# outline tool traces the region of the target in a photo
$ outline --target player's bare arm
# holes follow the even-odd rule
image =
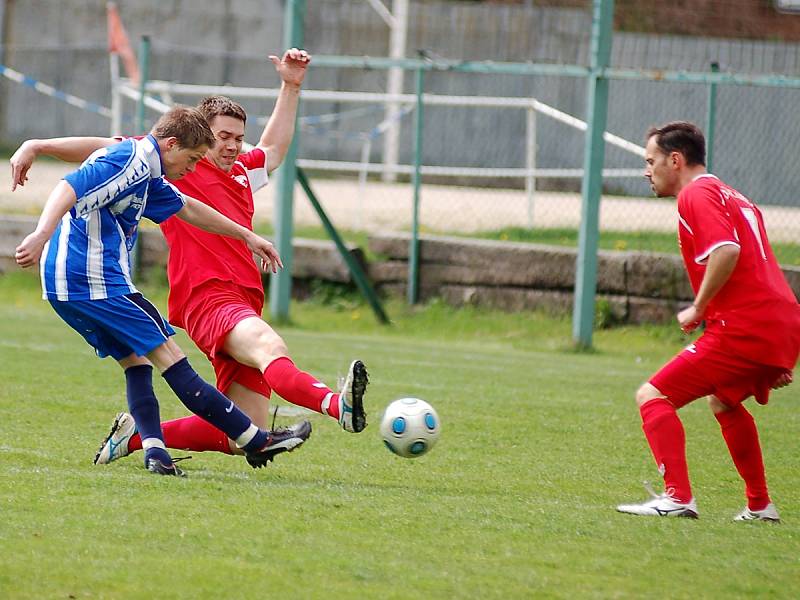
[[[710,253],[704,277],[693,304],[679,313],[677,319],[681,328],[685,332],[689,332],[695,329],[700,323],[709,303],[729,279],[737,264],[741,248],[733,244],[726,244],[717,248]]]
[[[118,141],[113,138],[93,137],[65,137],[61,138],[41,139],[33,139],[23,142],[10,159],[12,179],[12,192],[19,186],[24,186],[28,179],[27,174],[37,157],[44,155],[59,159],[68,162],[80,163],[90,156],[95,150],[112,145]]]
[[[297,110],[301,88],[311,57],[306,51],[292,48],[285,52],[282,58],[273,55],[269,57],[282,80],[281,89],[272,114],[266,125],[258,144],[266,153],[268,171],[273,171],[281,164],[290,145],[294,133]]]
[[[176,216],[187,222],[208,232],[222,235],[244,241],[250,250],[261,258],[263,271],[270,270],[274,273],[283,266],[279,254],[272,244],[246,228],[236,223],[202,202],[189,196],[183,196],[187,199],[184,208],[177,212]]]
[[[53,190],[48,198],[35,230],[25,238],[15,250],[15,259],[17,264],[24,268],[32,266],[39,261],[45,244],[51,237],[61,219],[77,202],[75,190],[63,179]]]

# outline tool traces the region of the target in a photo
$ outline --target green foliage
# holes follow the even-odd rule
[[[598,247],[605,250],[619,250],[657,252],[675,254],[679,252],[675,233],[644,231],[600,231]],[[518,227],[507,227],[499,230],[475,233],[469,236],[504,241],[529,242],[565,246],[578,246],[578,230],[563,228],[541,229],[530,229]],[[773,250],[779,263],[785,265],[800,265],[800,244],[780,243],[771,243]]]
[[[595,307],[594,329],[607,329],[619,325],[624,321],[617,315],[614,312],[612,304],[607,299],[601,298],[596,300]]]
[[[320,302],[293,304],[293,326],[280,329],[298,366],[333,384],[355,355],[364,358],[372,380],[366,399],[370,425],[362,435],[344,434],[332,420],[313,415],[314,434],[306,446],[254,472],[238,457],[199,452],[184,464],[188,479],[157,478],[144,472],[140,453],[100,468],[90,462],[115,413],[125,408],[124,377],[112,360],[101,360],[41,301],[34,276],[0,276],[0,447],[0,597],[5,599],[78,598],[192,598],[285,596],[292,598],[641,598],[671,582],[674,594],[686,598],[798,597],[800,478],[796,448],[800,417],[793,388],[777,391],[768,407],[751,406],[760,427],[773,495],[785,518],[784,525],[734,524],[729,520],[744,503],[743,491],[714,420],[702,402],[680,411],[687,431],[689,459],[701,516],[699,521],[645,519],[616,514],[615,503],[644,499],[639,481],[657,478],[632,397],[636,387],[687,341],[672,328],[617,328],[597,332],[595,354],[572,353],[569,322],[531,313],[509,315],[472,308],[458,311],[439,302],[413,308],[389,302],[393,325],[381,328],[363,307],[334,311]],[[414,461],[397,458],[383,448],[377,432],[381,407],[405,394],[432,401],[443,420],[443,436],[430,454]],[[154,380],[164,419],[187,414],[158,376]],[[205,378],[213,377],[212,369],[181,332],[176,339]],[[163,307],[163,289],[147,295]]]
[[[326,307],[339,311],[350,311],[355,310],[364,305],[364,300],[354,285],[320,280],[310,280],[310,284],[311,301]]]
[[[675,254],[679,252],[675,233],[647,231],[601,231],[599,237],[599,248],[605,250],[657,252]],[[469,233],[468,237],[506,241],[578,247],[578,229],[562,228],[532,229],[521,227],[508,227],[499,230]],[[800,266],[800,244],[775,242],[771,244],[779,264]],[[363,248],[369,261],[382,258],[368,253],[368,233],[344,230],[339,232],[345,240]],[[329,239],[323,227],[301,227],[294,232],[299,237],[314,239]],[[269,224],[260,224],[255,228],[258,233],[268,236],[274,232]],[[448,232],[423,230],[422,234],[429,233],[448,236]]]
[[[309,226],[303,226],[294,228],[294,237],[320,240],[332,240],[326,231],[322,226],[315,227]],[[336,229],[340,236],[347,243],[354,244],[366,251],[368,244],[368,232],[355,231],[344,229]],[[274,228],[270,222],[259,222],[254,224],[254,228],[255,232],[266,237],[270,237],[274,235]]]

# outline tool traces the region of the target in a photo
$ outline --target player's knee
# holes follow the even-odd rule
[[[662,397],[664,396],[660,391],[648,382],[642,385],[637,391],[635,397],[637,405],[640,406],[651,400]]]
[[[288,350],[285,342],[277,332],[268,326],[261,327],[255,336],[254,347],[258,349],[260,353],[266,356],[279,356],[288,355]]]
[[[277,334],[273,336],[265,336],[259,340],[258,344],[253,349],[259,369],[263,371],[265,368],[275,360],[282,357],[288,356],[288,349],[286,343]]]
[[[268,345],[269,350],[269,354],[276,357],[289,355],[288,346],[282,338],[276,334],[270,341]]]

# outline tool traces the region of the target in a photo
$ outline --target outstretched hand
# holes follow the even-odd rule
[[[306,51],[295,48],[291,48],[285,52],[282,58],[272,55],[269,56],[270,61],[272,62],[283,83],[295,86],[301,86],[305,76],[308,64],[310,63],[311,57]]]
[[[255,234],[251,234],[247,240],[247,245],[251,251],[261,258],[261,267],[264,272],[270,271],[273,273],[277,273],[278,268],[282,268],[283,265],[279,254],[271,242],[262,238]]]
[[[10,159],[12,181],[11,190],[13,193],[17,186],[24,186],[28,179],[27,174],[33,163],[36,158],[36,152],[28,142],[25,142],[17,149]]]

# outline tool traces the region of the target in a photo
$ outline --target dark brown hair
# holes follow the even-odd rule
[[[215,138],[204,116],[198,109],[184,106],[175,106],[162,116],[153,127],[151,133],[155,138],[160,139],[175,137],[182,148],[189,149],[199,148],[203,145],[213,149]]]
[[[198,105],[198,109],[204,116],[209,123],[217,116],[229,116],[240,120],[246,124],[246,114],[244,109],[241,105],[227,97],[219,95],[204,98]]]
[[[705,166],[705,157],[706,151],[704,135],[697,126],[689,122],[675,121],[666,124],[660,127],[654,127],[647,130],[646,141],[655,135],[656,144],[663,153],[668,154],[672,152],[682,153],[688,166],[701,165]]]

